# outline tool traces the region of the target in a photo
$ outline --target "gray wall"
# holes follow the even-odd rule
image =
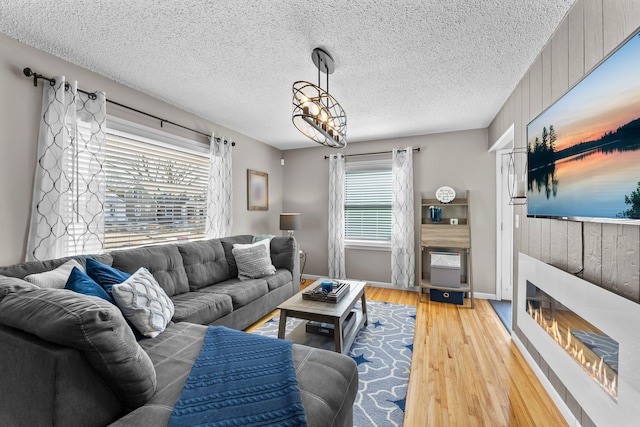
[[[495,155],[488,152],[487,129],[455,132],[366,142],[350,143],[343,154],[389,151],[394,147],[421,147],[421,153],[414,152],[414,173],[416,213],[416,249],[419,239],[420,201],[422,197],[435,197],[435,190],[442,185],[452,186],[460,196],[468,189],[471,193],[471,207],[473,274],[477,292],[495,294],[495,232]],[[303,228],[295,233],[302,249],[308,252],[305,274],[328,275],[328,212],[327,208],[328,192],[328,161],[323,157],[336,151],[319,146],[317,147],[284,151],[283,207],[286,211],[302,213]],[[349,278],[391,283],[390,251],[348,249],[346,255],[346,273]],[[380,156],[363,156],[346,160],[367,160],[385,158]]]
[[[25,252],[28,223],[30,213],[38,127],[42,95],[41,83],[36,89],[31,79],[24,77],[21,70],[25,67],[30,67],[36,72],[49,76],[64,75],[70,80],[78,80],[80,88],[87,90],[101,90],[106,92],[108,98],[124,104],[195,129],[207,133],[215,132],[235,140],[237,144],[233,151],[234,207],[234,221],[233,234],[247,233],[256,234],[279,232],[279,214],[282,209],[282,169],[280,165],[281,151],[165,103],[85,69],[79,67],[7,37],[0,35],[0,124],[0,201],[0,266],[23,261]],[[269,173],[269,185],[270,211],[247,211],[246,206],[246,172],[247,168]],[[160,130],[159,122],[135,113],[108,105],[107,112]],[[208,142],[204,137],[166,124],[162,130],[201,142]]]

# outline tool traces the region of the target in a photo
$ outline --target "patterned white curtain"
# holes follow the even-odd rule
[[[209,180],[207,195],[207,207],[206,238],[217,238],[230,236],[233,221],[232,210],[232,143],[223,138],[211,136],[210,155]]]
[[[392,162],[392,179],[393,183],[392,200],[392,225],[391,242],[392,254],[391,281],[394,286],[403,287],[412,287],[415,283],[415,254],[414,231],[414,203],[412,146],[405,149],[393,149]]]
[[[329,277],[336,279],[346,279],[344,237],[345,231],[344,205],[345,203],[345,160],[343,154],[332,154],[329,160],[329,186],[328,251],[328,257]]]
[[[55,85],[44,81],[41,121],[39,132],[32,207],[27,248],[26,261],[43,260],[85,253],[97,253],[103,250],[104,227],[105,175],[104,171],[105,149],[106,97],[103,92],[87,94],[78,91],[77,82],[66,82],[65,77],[55,77]]]

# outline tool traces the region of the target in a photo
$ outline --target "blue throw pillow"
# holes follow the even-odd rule
[[[64,288],[78,293],[90,296],[97,296],[115,305],[115,303],[112,297],[98,284],[86,274],[84,273],[76,267],[74,267]]]
[[[87,258],[86,265],[87,275],[102,287],[110,295],[112,295],[111,288],[113,285],[122,283],[128,279],[131,275],[97,261],[91,258]]]

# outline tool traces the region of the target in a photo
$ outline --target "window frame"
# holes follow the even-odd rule
[[[345,162],[345,210],[344,214],[345,218],[345,236],[344,243],[346,249],[374,250],[379,251],[391,251],[391,238],[387,240],[350,239],[346,238],[346,186],[347,174],[352,171],[363,170],[386,169],[392,170],[392,159],[382,159],[380,160],[357,161]]]
[[[105,128],[105,134],[108,141],[110,135],[157,146],[161,149],[179,151],[189,155],[193,155],[200,156],[207,159],[207,164],[210,156],[210,149],[209,145],[152,128],[117,117],[107,115],[107,122]],[[107,234],[106,225],[106,216],[108,208],[105,201],[105,225],[104,240],[105,244],[104,251],[108,252],[113,250],[128,249],[145,246],[170,243],[176,241],[170,239],[158,241],[114,247],[106,247]],[[184,240],[189,241],[201,240],[200,238]],[[205,199],[205,216],[206,214],[206,197]],[[105,153],[105,169],[107,163]]]

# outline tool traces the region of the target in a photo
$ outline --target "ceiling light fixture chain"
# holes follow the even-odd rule
[[[329,76],[335,69],[335,64],[331,56],[321,48],[315,48],[312,54],[312,59],[318,70],[318,85],[303,81],[298,81],[293,84],[293,112],[292,121],[298,130],[311,139],[323,145],[335,148],[344,148],[346,144],[346,114],[341,106],[329,92]],[[321,72],[326,73],[326,91],[321,88]]]

